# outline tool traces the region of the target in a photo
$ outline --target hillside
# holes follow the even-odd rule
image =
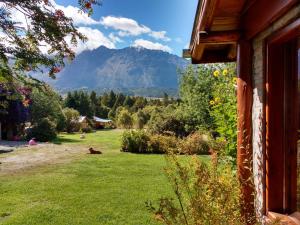
[[[63,93],[70,90],[80,89],[95,90],[101,92],[108,90],[113,90],[122,91],[131,94],[138,93],[144,95],[156,95],[165,91],[167,92],[176,93],[179,77],[177,70],[188,65],[188,61],[177,56],[161,51],[130,47],[122,49],[110,49],[102,46],[92,51],[86,51],[77,56],[73,62],[65,67],[63,71],[58,74],[56,80],[48,81],[59,91]]]

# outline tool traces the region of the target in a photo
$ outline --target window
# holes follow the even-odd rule
[[[287,26],[267,40],[266,49],[266,58],[265,62],[266,74],[266,145],[266,211],[270,211],[285,214],[290,214],[300,209],[300,196],[297,195],[297,189],[300,189],[300,185],[297,185],[297,177],[298,173],[297,166],[300,161],[297,161],[298,137],[298,130],[300,130],[300,107],[299,98],[300,88],[298,87],[299,79],[299,49],[298,39],[300,26],[300,18]]]

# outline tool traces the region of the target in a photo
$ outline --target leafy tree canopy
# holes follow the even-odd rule
[[[64,60],[67,59],[71,60],[76,56],[71,47],[77,45],[78,40],[85,41],[86,37],[77,31],[71,18],[66,17],[63,11],[59,10],[54,7],[53,1],[49,0],[5,0],[0,2],[0,82],[13,83],[14,80],[20,80],[27,81],[24,78],[24,72],[33,71],[41,71],[46,70],[50,77],[55,77],[55,74],[59,72],[64,65]],[[90,14],[92,13],[92,6],[101,3],[97,0],[77,0],[81,10]],[[16,12],[22,19],[13,17]],[[67,39],[71,39],[70,43],[67,42]]]

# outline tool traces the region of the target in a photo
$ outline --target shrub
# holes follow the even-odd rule
[[[155,153],[162,154],[170,152],[176,152],[177,150],[178,139],[174,136],[156,135],[150,135],[147,148],[149,153]]]
[[[192,134],[182,140],[179,145],[180,145],[180,152],[186,154],[192,155],[193,154],[209,154],[210,146],[210,139],[209,135],[205,134],[201,134],[200,132],[196,132]]]
[[[41,118],[38,123],[35,125],[33,127],[28,135],[28,139],[35,138],[39,141],[43,142],[50,141],[56,138],[57,134],[56,133],[56,124],[49,119],[47,118]]]
[[[148,118],[146,117],[148,117],[142,110],[138,110],[138,112],[133,115],[134,120],[134,124],[137,129],[143,129],[147,122],[148,122]]]
[[[79,113],[77,110],[70,108],[65,108],[64,107],[63,112],[65,116],[65,128],[66,132],[70,133],[77,132],[80,130],[80,123],[78,122],[80,114]]]
[[[85,133],[89,133],[93,132],[93,131],[92,127],[88,126],[89,127],[81,128],[81,131]]]
[[[148,209],[155,215],[155,219],[160,221],[165,224],[180,225],[218,224],[224,224],[237,225],[246,224],[241,216],[240,187],[236,174],[232,169],[232,165],[222,165],[214,162],[208,163],[203,162],[196,156],[188,159],[188,162],[182,160],[174,155],[167,156],[167,165],[166,172],[174,191],[175,199],[167,197],[163,197],[158,201],[158,206],[154,206],[151,202],[147,202]]]
[[[149,129],[152,133],[157,134],[165,134],[171,132],[172,132],[178,137],[183,137],[187,135],[186,131],[185,130],[185,125],[183,121],[176,117],[176,115],[171,114],[164,112],[159,113],[155,112],[151,117],[151,119],[149,125]]]
[[[147,144],[149,140],[149,138],[147,134],[144,131],[140,130],[138,131],[126,131],[123,133],[122,140],[121,151],[125,152],[140,153],[147,153]]]
[[[133,124],[133,120],[131,115],[128,111],[127,109],[122,109],[124,110],[121,110],[119,114],[117,116],[117,126],[123,128],[128,129],[132,128]]]

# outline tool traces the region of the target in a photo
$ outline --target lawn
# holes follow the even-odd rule
[[[98,225],[130,225],[157,224],[147,210],[145,206],[145,200],[156,200],[163,195],[171,195],[171,190],[163,171],[165,164],[164,155],[139,155],[120,152],[120,138],[123,131],[117,130],[107,130],[89,134],[82,141],[79,134],[70,135],[64,134],[54,141],[59,146],[65,145],[72,146],[82,146],[87,148],[91,146],[97,150],[101,150],[104,154],[98,155],[83,154],[75,159],[67,162],[40,166],[13,174],[0,176],[0,224],[23,225]]]

